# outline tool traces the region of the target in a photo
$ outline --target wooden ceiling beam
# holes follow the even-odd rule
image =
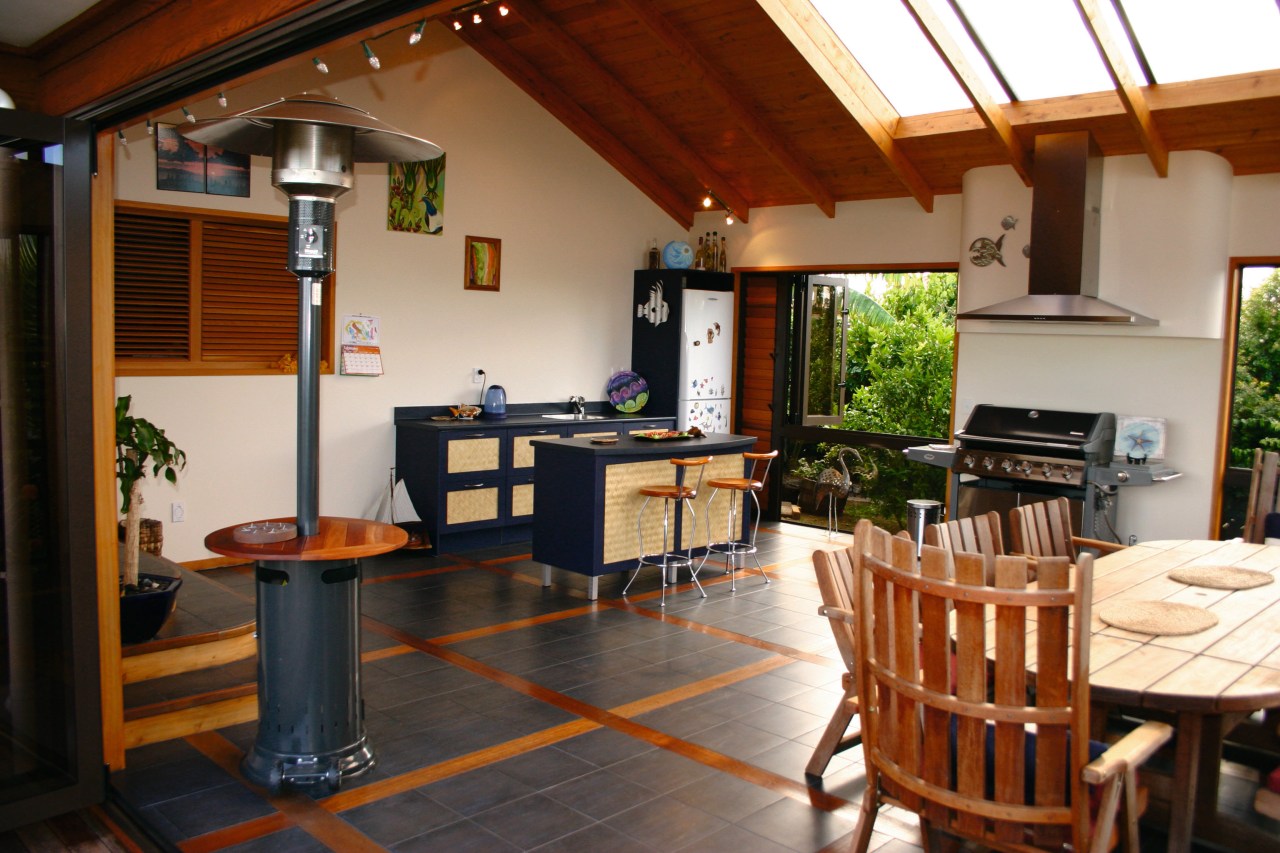
[[[538,71],[494,32],[492,27],[465,27],[456,33],[479,54],[568,128],[686,230],[692,229],[694,218],[689,202],[670,190],[669,182],[650,168],[646,162],[591,116],[575,101]]]
[[[663,147],[688,168],[694,178],[726,204],[742,222],[749,221],[750,202],[722,175],[650,110],[621,82],[570,36],[532,0],[522,0],[517,13],[538,37],[546,41],[574,67],[575,72],[603,91],[607,98],[627,110],[640,130],[649,136],[653,142]]]
[[[934,192],[896,142],[894,134],[899,115],[886,102],[875,83],[807,0],[756,0],[838,99],[875,145],[882,159],[898,180],[927,213],[932,211]]]
[[[740,88],[733,85],[720,70],[704,58],[703,51],[654,9],[648,0],[616,0],[643,25],[661,46],[700,80],[710,96],[716,100],[720,111],[742,127],[782,170],[793,178],[827,217],[835,218],[835,199],[827,187],[810,168],[799,161],[776,132],[748,104],[752,101]]]
[[[976,71],[950,35],[942,21],[926,0],[902,0],[903,4],[918,24],[926,38],[932,45],[970,100],[985,125],[998,139],[1005,149],[1016,172],[1027,186],[1032,186],[1031,156],[1015,133],[1002,107],[989,92]]]
[[[1135,79],[1126,57],[1113,37],[1096,0],[1074,0],[1082,19],[1114,84],[1132,125],[1157,174],[1161,177],[1167,177],[1169,150],[1153,120],[1144,92]]]

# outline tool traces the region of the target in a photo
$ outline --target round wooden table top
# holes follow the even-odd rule
[[[206,548],[218,554],[257,561],[320,561],[357,559],[393,551],[405,545],[408,540],[408,533],[395,525],[364,519],[321,516],[319,520],[319,531],[315,534],[276,542],[252,543],[235,541],[234,534],[236,529],[250,523],[279,522],[295,523],[295,517],[276,518],[242,523],[220,529],[207,535],[204,542]]]

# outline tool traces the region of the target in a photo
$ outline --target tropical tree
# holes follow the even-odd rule
[[[1276,271],[1255,289],[1241,308],[1237,347],[1237,362],[1231,430],[1230,465],[1242,467],[1251,467],[1254,448],[1280,451],[1280,271]]]

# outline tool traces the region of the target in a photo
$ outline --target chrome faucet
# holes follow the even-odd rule
[[[569,402],[573,408],[573,414],[577,415],[581,415],[585,414],[585,398],[580,395],[574,395],[569,398]]]

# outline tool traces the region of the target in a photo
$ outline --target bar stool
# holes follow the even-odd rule
[[[694,580],[712,553],[724,554],[726,561],[726,568],[731,578],[731,592],[736,592],[735,572],[736,564],[741,559],[745,570],[745,555],[752,555],[766,584],[770,582],[758,558],[756,543],[761,511],[758,496],[764,487],[772,461],[780,452],[776,449],[765,453],[743,452],[743,458],[750,461],[752,467],[747,477],[733,478],[718,478],[709,480],[707,486],[713,489],[707,503],[708,541],[703,559],[694,573]],[[714,544],[711,529],[711,504],[722,490],[727,492],[730,498],[726,541]],[[747,540],[737,539],[739,508],[745,509],[745,495],[750,495],[755,505],[754,522]]]
[[[622,592],[624,597],[644,565],[658,566],[662,573],[662,597],[660,606],[665,607],[665,590],[670,576],[674,585],[678,568],[685,567],[691,568],[692,578],[703,598],[707,596],[692,569],[692,533],[696,528],[696,518],[691,501],[696,498],[706,464],[712,460],[710,456],[685,459],[673,458],[668,461],[676,467],[675,483],[643,486],[637,492],[646,497],[638,515],[637,524],[640,553],[636,569]],[[663,499],[663,549],[661,554],[651,555],[646,553],[644,540],[643,525],[645,510],[653,498]],[[676,505],[677,522],[681,506],[687,507],[692,523],[690,529],[689,546],[684,553],[672,550],[669,541],[672,503]],[[685,484],[687,469],[696,467],[698,472],[697,481],[691,486]],[[678,541],[674,544],[678,550]]]

